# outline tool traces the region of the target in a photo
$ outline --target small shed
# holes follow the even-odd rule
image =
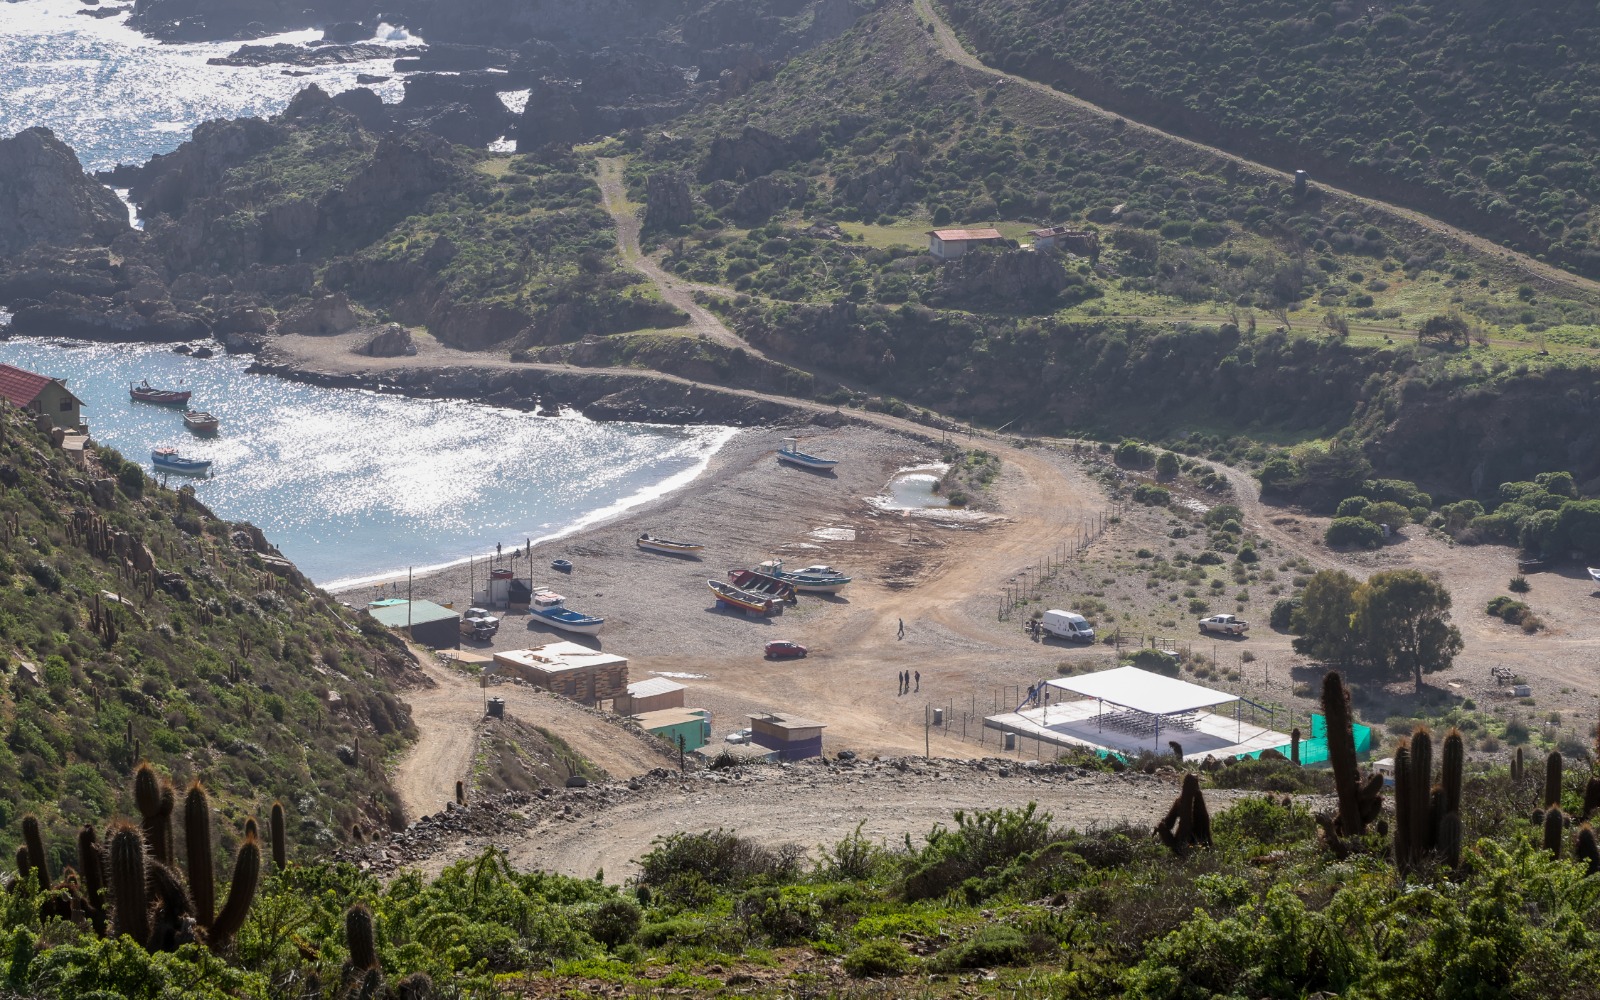
[[[626,692],[616,699],[614,708],[617,713],[630,716],[670,709],[682,709],[685,704],[686,686],[662,677],[653,677],[628,684]]]
[[[725,755],[739,761],[754,763],[775,762],[779,759],[776,752],[765,747],[753,743],[741,744],[707,744],[693,752],[708,762],[714,761],[719,757]]]
[[[791,761],[820,756],[822,752],[822,734],[825,724],[791,714],[770,712],[750,716],[752,734],[750,742],[776,752],[778,760]]]
[[[682,748],[687,751],[694,751],[705,745],[711,736],[711,713],[705,709],[687,709],[679,707],[635,714],[630,717],[647,732],[665,739],[673,747],[679,747],[679,737],[683,739]]]
[[[998,230],[991,228],[979,229],[950,229],[929,231],[929,253],[935,257],[944,260],[954,259],[962,255],[974,246],[1001,243],[1004,238]]]
[[[1074,230],[1064,226],[1056,226],[1040,229],[1030,230],[1028,234],[1032,239],[1032,246],[1037,249],[1057,249],[1093,259],[1098,258],[1100,248],[1098,232],[1090,230]]]
[[[367,608],[369,614],[390,629],[407,630],[413,640],[436,649],[458,647],[460,614],[452,610],[428,601],[400,601]]]
[[[593,705],[627,695],[628,660],[624,657],[597,650],[569,641],[556,641],[536,648],[498,652],[494,656],[494,672],[520,678],[529,683],[586,705]]]
[[[66,386],[65,379],[49,377],[8,364],[0,364],[0,397],[32,413],[49,416],[54,426],[70,431],[78,430],[83,426],[81,411],[83,404]]]

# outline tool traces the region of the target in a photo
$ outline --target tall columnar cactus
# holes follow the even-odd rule
[[[457,806],[465,806],[466,802],[465,786],[463,781],[459,780],[455,784],[455,798]]]
[[[1563,758],[1559,751],[1552,750],[1549,754],[1546,761],[1544,792],[1544,804],[1547,809],[1553,806],[1559,806],[1561,799],[1561,793]]]
[[[149,939],[149,902],[147,888],[147,864],[144,838],[138,829],[127,823],[119,823],[110,834],[110,877],[113,905],[113,929],[116,934],[126,934],[143,946]]]
[[[350,955],[349,962],[352,969],[364,971],[381,969],[377,952],[373,916],[366,904],[357,903],[347,910],[345,920],[347,943]]]
[[[1182,857],[1194,846],[1212,847],[1210,817],[1203,797],[1198,774],[1190,773],[1185,775],[1180,793],[1166,815],[1155,828],[1154,833],[1177,856]]]
[[[1360,802],[1360,783],[1353,732],[1349,696],[1337,671],[1330,671],[1323,680],[1322,706],[1327,726],[1328,751],[1339,801],[1338,828],[1346,837],[1363,833],[1366,825]]]
[[[189,787],[185,796],[184,822],[186,862],[188,871],[189,891],[193,903],[195,920],[202,927],[210,927],[216,910],[215,871],[212,841],[212,814],[208,795],[197,778]]]
[[[210,925],[207,943],[212,949],[220,949],[229,943],[242,926],[256,894],[260,875],[261,861],[260,846],[253,833],[247,833],[237,855],[226,903]]]
[[[1426,726],[1418,726],[1413,733],[1410,744],[1412,784],[1409,806],[1411,814],[1412,848],[1414,861],[1433,848],[1436,828],[1431,809],[1432,747],[1432,737]]]
[[[1523,750],[1520,746],[1515,749],[1511,763],[1511,776],[1513,781],[1520,783],[1523,777],[1524,772],[1523,759]]]
[[[1553,807],[1546,811],[1543,818],[1543,847],[1552,853],[1555,858],[1561,859],[1563,847],[1564,816],[1559,807]]]
[[[1576,838],[1573,857],[1588,864],[1588,874],[1593,875],[1600,871],[1600,844],[1597,844],[1595,833],[1587,822],[1581,828]]]
[[[1459,729],[1453,728],[1445,736],[1442,749],[1441,783],[1443,794],[1443,807],[1446,814],[1460,811],[1464,766],[1464,741]]]
[[[1411,866],[1416,851],[1415,844],[1414,815],[1412,803],[1416,781],[1409,741],[1402,739],[1394,754],[1394,786],[1395,820],[1393,843],[1394,860],[1397,867],[1404,871]]]
[[[1600,809],[1600,777],[1592,777],[1587,780],[1584,792],[1582,818],[1587,821],[1596,809]]]
[[[170,783],[159,777],[149,762],[141,762],[134,774],[134,794],[135,804],[142,818],[142,827],[148,848],[156,861],[163,864],[171,864],[172,858],[171,814],[176,803]]]
[[[272,856],[276,869],[280,872],[285,871],[287,866],[286,845],[286,821],[285,812],[281,802],[275,801],[272,806],[270,816],[270,839]]]
[[[85,824],[78,833],[77,844],[79,865],[82,875],[85,898],[91,921],[97,934],[105,934],[105,862],[103,853],[96,839],[96,831],[92,824]]]
[[[1441,819],[1438,834],[1438,851],[1445,861],[1453,868],[1459,868],[1463,835],[1463,825],[1458,812],[1447,812]]]
[[[39,889],[49,889],[53,881],[44,847],[40,825],[36,816],[29,814],[22,819],[23,845],[26,851],[27,861],[26,868],[19,864],[20,873],[26,876],[31,869],[36,878]]]
[[[1291,760],[1295,765],[1300,765],[1300,745],[1302,737],[1300,728],[1296,727],[1291,731],[1290,756]]]

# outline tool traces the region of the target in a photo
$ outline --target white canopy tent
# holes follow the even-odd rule
[[[1199,710],[1240,701],[1237,696],[1130,666],[1125,666],[1082,676],[1054,679],[1045,682],[1052,687],[1098,701],[1101,709],[1096,721],[1099,726],[1159,737],[1164,722],[1168,729],[1192,729]],[[1120,710],[1107,715],[1106,704]]]

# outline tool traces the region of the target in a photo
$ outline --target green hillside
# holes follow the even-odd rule
[[[1421,209],[1585,274],[1600,275],[1600,168],[1594,156],[1600,137],[1600,16],[1593,4],[1426,1],[1394,5],[1250,0],[1226,4],[1147,0],[945,0],[951,18],[990,65],[1053,84],[1137,118],[1289,169],[1302,168],[1333,183]]]
[[[283,801],[298,851],[315,854],[344,842],[354,822],[374,826],[400,822],[398,801],[385,775],[385,764],[415,733],[396,686],[416,676],[410,653],[372,622],[369,630],[297,574],[274,575],[252,543],[253,529],[217,519],[186,490],[174,492],[148,481],[139,465],[104,449],[84,469],[73,464],[9,405],[0,418],[0,645],[7,681],[0,693],[0,844],[8,854],[18,841],[18,818],[35,812],[58,853],[53,867],[72,862],[75,828],[133,813],[128,778],[139,759],[148,759],[178,784],[199,776],[211,790],[229,829]]]

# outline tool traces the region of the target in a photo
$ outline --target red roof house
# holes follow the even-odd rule
[[[0,397],[18,407],[36,414],[48,414],[56,426],[75,431],[82,425],[81,412],[82,402],[66,388],[65,380],[49,377],[8,364],[0,363]]]

